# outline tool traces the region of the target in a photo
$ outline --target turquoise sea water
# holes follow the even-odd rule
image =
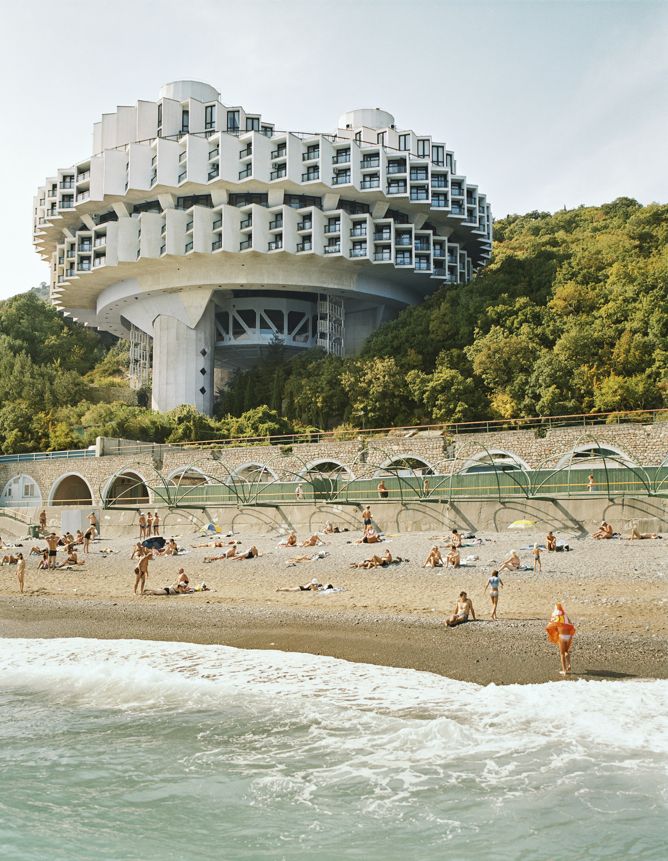
[[[662,859],[666,857],[668,682],[560,682],[529,686],[482,687],[409,670],[375,667],[308,655],[168,643],[82,640],[3,640],[4,663],[0,694],[0,858],[15,861],[218,859],[575,859]]]

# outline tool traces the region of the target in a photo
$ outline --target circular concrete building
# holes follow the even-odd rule
[[[442,283],[465,283],[490,258],[492,237],[491,214],[485,195],[458,173],[453,153],[432,138],[397,128],[393,115],[379,109],[360,109],[343,114],[334,133],[284,132],[242,108],[222,104],[217,89],[197,81],[178,81],[163,86],[158,101],[119,107],[94,124],[92,156],[48,178],[34,200],[34,243],[51,267],[51,301],[71,317],[130,340],[132,378],[137,386],[147,383],[152,369],[153,407],[165,411],[186,402],[209,414],[224,370],[253,364],[263,346],[280,339],[288,351],[317,347],[338,355],[355,355],[368,336],[402,307],[419,302]]]

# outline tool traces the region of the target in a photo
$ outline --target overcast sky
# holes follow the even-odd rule
[[[496,219],[510,213],[602,203],[624,194],[645,202],[668,200],[668,0],[282,0],[7,0],[3,0],[0,55],[5,105],[1,139],[6,193],[0,215],[1,268],[0,299],[48,280],[48,270],[31,248],[32,195],[46,176],[91,154],[92,123],[117,105],[156,99],[162,83],[180,79],[203,80],[220,90],[223,103],[240,104],[283,129],[333,131],[340,113],[358,107],[382,107],[395,115],[398,125],[444,140],[455,152],[459,170],[486,191]]]

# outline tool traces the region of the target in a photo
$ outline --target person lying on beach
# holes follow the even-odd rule
[[[141,595],[158,596],[168,595],[191,594],[201,592],[212,591],[204,582],[198,586],[192,587],[188,585],[176,583],[158,590],[145,590]]]
[[[227,541],[219,540],[202,544],[193,544],[190,546],[196,549],[201,548],[219,548],[226,547],[232,545],[240,544],[242,542],[232,539]]]
[[[1,565],[12,565],[18,563],[18,556],[14,556],[14,555],[10,553],[3,556]]]
[[[325,545],[326,543],[320,537],[317,533],[314,533],[300,545],[303,547],[311,547],[319,545]]]
[[[453,544],[446,558],[446,563],[445,567],[459,568],[461,564],[461,560],[460,553],[456,546]]]
[[[363,543],[367,544],[378,543],[382,540],[380,536],[372,526],[367,526],[364,533],[363,537],[355,542],[355,543],[359,544]]]
[[[339,534],[341,531],[339,527],[334,525],[329,521],[326,521],[325,525],[323,530],[324,534]]]
[[[521,562],[520,558],[515,550],[511,550],[509,556],[499,567],[498,571],[508,570],[511,571],[520,569]]]
[[[452,615],[446,621],[447,627],[454,627],[468,621],[470,615],[475,622],[476,618],[475,613],[471,600],[467,596],[466,592],[462,591],[456,604]]]
[[[403,561],[401,557],[393,558],[389,550],[385,550],[381,557],[376,554],[369,558],[357,563],[351,563],[352,568],[371,569],[381,567],[387,567],[392,564],[399,563]]]
[[[56,568],[63,568],[68,566],[77,565],[85,565],[85,560],[78,561],[78,555],[74,549],[72,544],[68,548],[68,554],[64,561],[63,561],[56,566]]]
[[[313,592],[322,591],[333,590],[336,588],[331,584],[323,585],[318,582],[317,578],[315,578],[308,584],[303,586],[291,587],[285,587],[276,589],[277,592],[304,592],[309,591]]]
[[[41,547],[37,546],[33,546],[30,551],[28,555],[40,555],[44,553],[44,551]]]
[[[234,561],[241,561],[255,558],[260,556],[259,552],[256,546],[254,545],[249,548],[243,550],[234,556],[230,558]]]
[[[547,551],[551,552],[556,551],[557,543],[557,539],[552,530],[550,530],[546,537],[546,543]]]
[[[276,546],[281,547],[292,547],[297,546],[297,533],[293,530],[289,532],[289,533],[284,541],[281,542]]]
[[[634,523],[632,527],[631,532],[629,536],[629,540],[659,539],[661,537],[656,533],[641,533],[638,528],[637,524]]]
[[[235,558],[237,555],[237,546],[236,542],[229,547],[223,554],[212,556],[205,556],[203,560],[206,563],[223,560]]]
[[[325,551],[319,551],[313,554],[302,554],[287,560],[286,565],[291,568],[293,565],[305,562],[315,561],[326,558],[329,554]]]
[[[599,528],[596,532],[592,534],[591,538],[598,540],[605,540],[613,538],[613,528],[610,524],[605,521],[602,521]]]

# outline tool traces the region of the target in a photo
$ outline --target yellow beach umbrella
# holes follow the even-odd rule
[[[518,528],[516,529],[526,528],[535,525],[535,521],[524,519],[519,519],[509,524],[508,528],[511,529]]]

